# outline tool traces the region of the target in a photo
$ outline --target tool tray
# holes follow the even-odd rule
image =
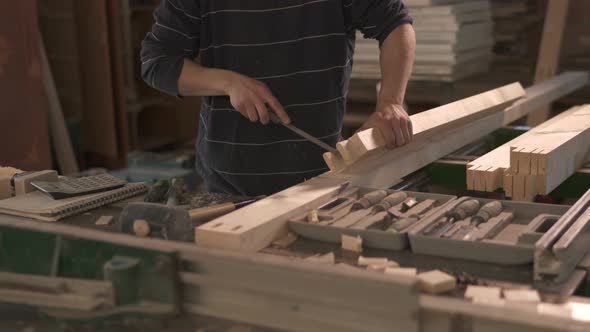
[[[416,222],[398,233],[394,233],[380,230],[368,229],[355,229],[323,224],[316,224],[308,223],[306,219],[307,213],[302,214],[290,220],[288,224],[290,231],[304,238],[330,243],[340,244],[342,234],[361,237],[363,241],[363,246],[369,248],[399,251],[407,248],[409,244],[407,233],[423,219],[431,214],[436,212],[438,208],[448,203],[456,198],[456,196],[406,191],[409,197],[415,197],[418,201],[422,201],[426,199],[432,199],[436,200],[434,207],[427,212]],[[360,188],[353,199],[360,197],[369,192],[376,189]],[[320,206],[319,210],[323,209]]]
[[[513,212],[513,219],[505,225],[500,227],[496,234],[490,238],[473,241],[460,239],[436,237],[423,234],[428,227],[444,217],[445,213],[471,197],[462,197],[448,202],[443,206],[437,209],[414,225],[409,231],[409,239],[412,252],[422,254],[508,265],[514,265],[529,264],[533,262],[535,244],[540,237],[550,229],[569,208],[569,206],[547,204],[505,201],[501,201],[503,206],[503,212]],[[476,198],[482,206],[493,200]]]

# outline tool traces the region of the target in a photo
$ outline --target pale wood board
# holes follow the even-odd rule
[[[510,161],[510,168],[526,178],[525,192],[529,191],[524,197],[529,198],[537,194],[547,194],[581,167],[588,158],[590,150],[590,105],[585,105],[550,123],[537,130],[534,130],[517,144],[511,144]],[[537,163],[533,166],[533,160]]]
[[[198,246],[251,251],[256,251],[262,249],[277,238],[286,235],[286,221],[290,218],[326,203],[337,194],[341,188],[348,180],[315,178],[287,189],[199,227],[195,228],[195,238]]]
[[[506,192],[512,192],[512,186],[507,187],[503,183],[505,179],[507,183],[512,183],[511,175],[505,178],[506,171],[510,166],[510,145],[517,146],[520,141],[524,140],[536,130],[540,130],[563,117],[567,116],[568,112],[573,112],[573,109],[558,115],[547,122],[486,154],[468,163],[467,168],[467,181],[468,189],[473,190],[475,189],[474,183],[481,177],[489,179],[486,183],[485,191],[491,192],[503,186]],[[588,72],[566,72],[556,77],[533,86],[526,89],[527,97],[517,101],[510,107],[505,110],[504,125],[507,125],[538,108],[562,97],[586,85],[589,80]],[[488,171],[481,171],[482,166],[488,166]]]
[[[569,0],[548,0],[546,13],[538,59],[534,80],[535,84],[541,82],[554,76],[558,70],[563,34],[565,29],[567,16],[569,7]],[[548,119],[550,110],[550,105],[545,106],[532,112],[527,118],[527,125],[532,126],[536,126]]]
[[[79,169],[68,130],[67,129],[61,103],[59,99],[58,93],[43,42],[41,40],[40,47],[42,74],[45,91],[49,106],[49,116],[50,132],[52,140],[52,144],[57,160],[58,165],[62,175],[70,175],[78,173]]]
[[[525,91],[519,83],[513,83],[508,85],[423,112],[411,116],[415,141],[427,139],[435,134],[461,125],[473,119],[484,117],[489,114],[500,111],[511,103],[525,95]],[[360,158],[369,153],[376,154],[383,154],[387,152],[384,139],[377,129],[371,128],[355,134],[350,139],[338,143],[337,147],[346,164],[352,164]],[[327,162],[331,163],[337,157],[328,152],[324,155]],[[335,167],[332,171],[339,171]]]

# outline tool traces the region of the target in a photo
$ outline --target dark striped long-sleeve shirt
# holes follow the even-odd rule
[[[356,30],[360,30],[366,38],[374,38],[381,42],[399,25],[412,22],[402,0],[163,0],[155,13],[155,23],[143,42],[141,57],[143,79],[152,87],[173,95],[178,95],[178,82],[184,59],[200,56],[201,66],[230,70],[264,82],[288,112],[294,125],[332,145],[341,139],[341,130],[352,63]],[[270,194],[327,171],[322,158],[323,150],[279,125],[253,123],[232,109],[228,96],[203,98],[197,147],[197,164],[209,190],[249,195]]]

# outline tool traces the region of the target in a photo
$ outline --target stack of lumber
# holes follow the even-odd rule
[[[488,1],[438,1],[432,0],[426,1],[410,0],[405,2],[410,8],[410,14],[413,18],[417,41],[416,50],[416,57],[412,79],[417,80],[452,81],[478,73],[487,72],[491,58],[493,43],[491,9]],[[379,57],[379,50],[375,41],[364,40],[359,35],[357,42],[352,77],[380,79]]]
[[[535,5],[537,3],[526,0],[515,0],[513,1],[493,1],[491,5],[494,27],[494,52],[492,64],[493,72],[502,73],[508,72],[520,74],[524,80],[524,78],[530,79],[533,75],[537,58],[539,39],[543,24],[543,17],[539,13]]]
[[[575,107],[555,117],[478,159],[468,164],[467,177],[468,190],[493,191],[500,187],[504,188],[506,195],[516,200],[532,201],[538,194],[548,194],[570,176],[590,158],[590,105]]]

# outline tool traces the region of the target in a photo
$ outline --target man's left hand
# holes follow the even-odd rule
[[[376,128],[381,132],[385,140],[387,148],[392,149],[405,145],[412,141],[413,135],[412,123],[410,117],[404,109],[402,105],[385,103],[379,103],[376,110],[369,118],[359,130],[359,131],[371,128]]]

